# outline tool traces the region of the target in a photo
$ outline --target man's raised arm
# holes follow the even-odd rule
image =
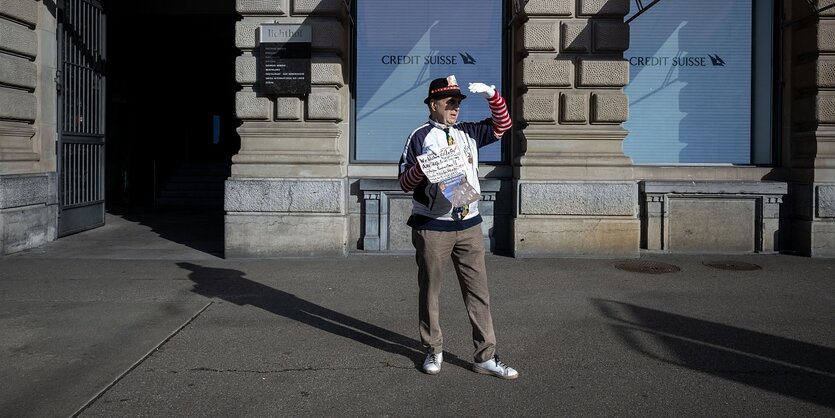
[[[481,95],[487,99],[491,111],[491,115],[493,124],[494,134],[497,138],[501,138],[505,132],[511,128],[512,122],[508,112],[504,98],[496,91],[495,86],[489,86],[483,83],[470,83],[469,88],[470,92]]]

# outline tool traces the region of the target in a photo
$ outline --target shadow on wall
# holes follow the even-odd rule
[[[663,363],[681,367],[828,407],[835,408],[835,399],[832,392],[835,385],[835,351],[831,348],[678,315],[612,300],[591,299],[592,304],[607,318],[612,321],[611,328],[626,346],[648,357]]]
[[[244,277],[245,273],[237,270],[205,267],[187,262],[179,262],[178,266],[189,271],[189,279],[195,283],[193,292],[211,298],[218,298],[239,305],[249,305],[286,318],[294,320],[329,333],[349,339],[376,349],[403,356],[413,361],[416,368],[422,367],[424,353],[419,349],[420,343],[415,340],[313,303],[286,292],[255,282]],[[450,353],[445,353],[444,360],[459,367],[469,370],[471,365]]]

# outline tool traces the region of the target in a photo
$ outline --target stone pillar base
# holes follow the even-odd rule
[[[640,223],[638,217],[638,194],[637,183],[633,181],[608,181],[594,182],[572,181],[521,181],[517,182],[518,214],[514,224],[514,256],[519,257],[639,257]]]
[[[58,211],[56,185],[56,176],[54,172],[50,173],[12,175],[0,176],[0,255],[13,253],[40,246],[57,238],[57,231]]]
[[[347,255],[347,242],[346,238],[347,220],[346,216],[284,214],[266,213],[233,213],[225,215],[225,258],[309,257],[340,257]]]
[[[582,257],[605,258],[637,258],[639,254],[640,224],[637,219],[613,219],[606,217],[562,217],[558,218],[517,218],[514,223],[515,240],[514,245],[514,256],[521,258],[546,257]]]
[[[835,257],[835,221],[820,221],[811,223],[810,229],[811,242],[809,255],[813,257],[820,257],[831,258]]]
[[[345,208],[345,179],[252,178],[227,180],[225,190],[225,258],[346,256],[347,252],[348,219]]]
[[[795,248],[800,254],[813,257],[827,258],[831,258],[835,257],[835,221],[819,221],[795,220],[792,224],[793,243]]]

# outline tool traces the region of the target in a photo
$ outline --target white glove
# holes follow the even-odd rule
[[[493,97],[496,93],[495,86],[489,86],[483,83],[469,83],[469,91],[475,94],[479,94],[488,99]]]

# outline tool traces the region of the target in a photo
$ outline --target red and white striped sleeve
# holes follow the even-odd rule
[[[493,97],[487,99],[490,108],[493,125],[494,134],[497,138],[501,138],[505,132],[511,128],[512,122],[506,106],[505,99],[496,91]]]
[[[419,164],[415,163],[414,165],[399,175],[399,182],[401,189],[405,192],[409,192],[415,189],[420,183],[424,179],[424,174],[421,169]]]

